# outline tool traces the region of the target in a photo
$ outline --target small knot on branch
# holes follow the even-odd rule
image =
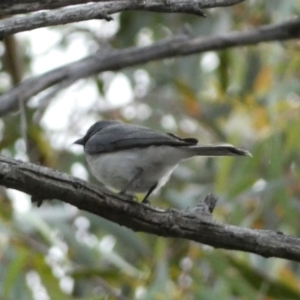
[[[206,196],[204,200],[203,200],[193,208],[189,208],[188,210],[190,213],[203,215],[212,217],[211,216],[211,215],[217,203],[218,199],[219,198],[215,195],[211,193]]]

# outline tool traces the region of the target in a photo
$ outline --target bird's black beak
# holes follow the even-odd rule
[[[84,138],[81,138],[73,142],[73,144],[84,145],[85,143]]]

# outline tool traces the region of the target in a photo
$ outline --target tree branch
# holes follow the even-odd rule
[[[23,13],[34,12],[34,11],[59,8],[71,5],[83,4],[84,3],[105,2],[112,5],[115,3],[124,3],[127,7],[129,4],[129,9],[137,9],[137,7],[142,10],[161,12],[176,12],[198,14],[202,14],[201,10],[209,8],[231,6],[242,2],[246,0],[196,0],[192,1],[180,0],[131,0],[96,0],[92,1],[80,0],[59,0],[61,1],[53,0],[42,1],[34,0],[2,0],[0,4],[0,17],[5,16]]]
[[[71,204],[79,208],[134,230],[166,237],[182,238],[206,244],[216,248],[220,248],[250,252],[266,257],[278,257],[300,262],[300,239],[280,233],[266,230],[256,230],[218,223],[212,220],[210,214],[214,207],[216,199],[212,196],[207,197],[205,201],[201,203],[193,209],[183,210],[172,209],[164,210],[133,201],[124,196],[114,194],[103,188],[91,185],[84,181],[48,168],[30,163],[26,163],[2,156],[0,156],[0,184],[30,194],[35,200],[57,199]]]
[[[169,0],[163,1],[159,0],[143,1],[134,1],[130,0],[126,1],[122,1],[113,1],[102,3],[98,3],[78,5],[74,7],[57,10],[39,12],[32,15],[5,19],[0,22],[0,38],[16,33],[24,31],[31,30],[43,27],[63,24],[93,19],[105,19],[108,21],[112,20],[111,14],[129,10],[146,11],[151,11],[163,13],[183,13],[194,14],[200,16],[204,16],[203,9],[228,4],[232,5],[243,1],[245,0],[225,1],[187,1]]]
[[[94,75],[107,70],[118,70],[127,67],[155,60],[180,56],[184,56],[207,51],[224,49],[234,47],[257,44],[261,42],[274,41],[280,41],[299,38],[300,34],[300,18],[278,24],[265,26],[250,30],[247,32],[234,32],[222,35],[210,37],[193,37],[185,35],[175,37],[157,42],[149,46],[143,47],[133,47],[122,50],[118,50],[100,51],[95,54],[53,70],[36,77],[29,78],[0,97],[0,116],[12,111],[18,108],[18,98],[25,102],[38,93],[65,80],[72,82],[79,79]]]

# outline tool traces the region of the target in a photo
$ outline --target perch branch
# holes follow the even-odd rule
[[[8,188],[13,188],[31,195],[34,200],[58,199],[94,214],[136,231],[149,233],[164,237],[181,238],[209,245],[213,247],[250,252],[266,257],[277,257],[300,262],[300,239],[281,233],[265,230],[255,230],[219,223],[212,220],[210,213],[213,209],[216,201],[215,196],[209,196],[196,207],[188,210],[166,209],[161,209],[130,200],[126,197],[112,193],[105,189],[94,186],[84,181],[48,168],[30,163],[21,162],[4,156],[0,156],[0,184]]]

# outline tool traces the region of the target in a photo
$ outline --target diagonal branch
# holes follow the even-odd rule
[[[0,97],[0,116],[17,109],[19,100],[26,102],[33,96],[46,89],[63,81],[73,82],[79,79],[94,75],[107,70],[118,70],[127,67],[160,59],[169,58],[177,56],[184,56],[207,51],[224,49],[234,47],[257,44],[261,42],[274,41],[282,41],[290,39],[297,39],[300,35],[300,18],[278,24],[265,26],[250,30],[246,32],[234,32],[217,36],[209,37],[193,37],[184,35],[171,38],[157,42],[149,46],[143,47],[133,47],[122,50],[100,51],[95,54],[53,70],[36,77],[29,78]]]
[[[37,201],[45,199],[57,199],[71,204],[81,209],[97,215],[136,231],[144,232],[166,237],[184,238],[219,248],[244,251],[254,253],[266,257],[278,257],[300,262],[300,239],[280,233],[266,230],[256,230],[218,223],[212,220],[209,213],[214,209],[215,199],[212,195],[193,209],[185,210],[170,209],[164,210],[126,199],[122,196],[114,194],[103,188],[91,185],[86,182],[63,173],[44,167],[30,163],[26,163],[2,156],[0,156],[0,184],[8,188],[12,188],[29,194]]]
[[[198,15],[202,15],[202,9],[231,6],[242,2],[246,0],[196,0],[192,1],[180,0],[119,0],[96,0],[92,1],[80,0],[59,0],[61,1],[53,0],[42,1],[34,0],[1,0],[0,7],[0,17],[5,16],[36,11],[41,10],[61,8],[66,6],[87,3],[90,5],[95,2],[105,2],[105,4],[111,4],[113,8],[114,3],[124,3],[125,6],[130,7],[127,9],[133,10],[137,9],[150,11],[163,12],[169,12],[190,13]]]

